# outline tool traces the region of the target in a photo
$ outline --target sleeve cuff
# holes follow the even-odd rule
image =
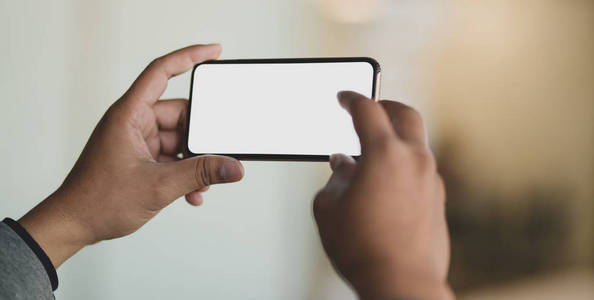
[[[10,218],[6,218],[2,221],[11,228],[28,246],[35,254],[38,258],[46,271],[50,281],[53,291],[57,290],[58,284],[58,279],[56,271],[51,261],[44,251],[39,245],[23,227],[19,223],[14,220]]]

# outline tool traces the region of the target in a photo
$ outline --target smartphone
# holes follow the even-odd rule
[[[357,158],[361,155],[359,142],[350,115],[338,103],[336,95],[340,90],[350,90],[363,94],[375,102],[379,96],[380,67],[376,60],[366,57],[343,58],[256,59],[223,60],[207,61],[196,65],[192,71],[188,114],[187,149],[188,155],[203,155],[207,154],[224,155],[246,160],[328,161],[331,153],[344,153]]]

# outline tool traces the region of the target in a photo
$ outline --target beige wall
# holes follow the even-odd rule
[[[455,165],[468,184],[482,188],[492,188],[511,195],[523,193],[528,189],[560,190],[564,192],[573,222],[572,226],[574,259],[583,264],[592,260],[594,233],[594,115],[594,1],[486,1],[480,2],[458,1],[448,9],[438,47],[434,49],[435,63],[429,68],[434,72],[431,101],[436,131],[440,141],[454,144],[457,152]],[[511,210],[518,204],[509,203]]]

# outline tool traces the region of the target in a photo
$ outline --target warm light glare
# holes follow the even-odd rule
[[[376,18],[380,0],[317,0],[317,3],[323,15],[334,21],[344,23],[366,23],[371,21]]]

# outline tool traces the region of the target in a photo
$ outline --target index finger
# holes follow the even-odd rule
[[[360,140],[362,154],[366,152],[371,151],[378,146],[391,140],[395,140],[396,136],[385,111],[380,104],[360,94],[350,91],[343,91],[338,93],[338,97],[341,105],[351,114],[354,126]]]
[[[183,73],[191,68],[196,64],[207,60],[216,59],[222,50],[219,44],[210,44],[208,45],[195,45],[180,49],[158,58],[151,62],[134,82],[126,94],[136,101],[141,101],[150,104],[154,104],[164,92],[167,86],[167,81],[172,77]]]

